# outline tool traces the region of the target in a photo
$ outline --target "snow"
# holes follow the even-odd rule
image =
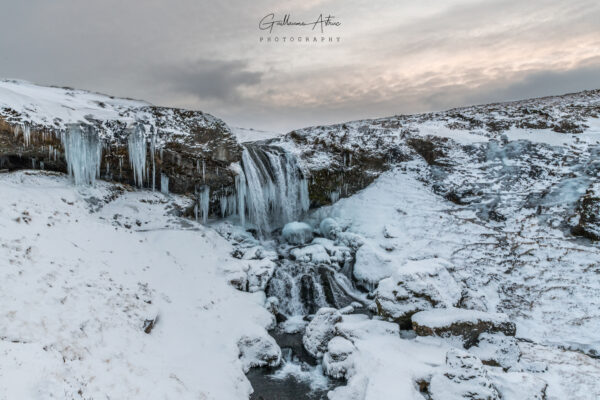
[[[305,244],[311,241],[313,237],[312,227],[307,224],[302,222],[294,221],[295,222],[290,222],[285,225],[282,230],[282,237],[287,243],[295,245],[300,245]]]
[[[241,143],[258,141],[270,139],[283,135],[282,133],[269,131],[258,130],[250,128],[237,127],[231,126],[230,128],[232,132],[239,142]]]
[[[170,215],[169,210],[183,200],[150,192],[128,192],[119,186],[98,182],[95,188],[74,189],[65,177],[25,171],[0,175],[0,279],[4,282],[0,304],[0,381],[0,398],[96,398],[165,399],[175,395],[180,399],[246,399],[252,389],[244,376],[237,343],[241,337],[266,335],[265,328],[273,323],[273,317],[264,308],[264,293],[244,293],[227,286],[223,269],[241,262],[230,257],[231,246],[216,233],[192,222]],[[143,332],[144,320],[156,318],[157,322],[149,335]]]
[[[418,312],[412,316],[412,322],[422,326],[434,328],[440,328],[448,326],[455,323],[464,323],[462,322],[476,323],[480,321],[488,321],[494,324],[499,324],[509,322],[509,317],[505,314],[484,312],[476,310],[470,310],[458,308],[446,308],[442,309],[436,309]]]

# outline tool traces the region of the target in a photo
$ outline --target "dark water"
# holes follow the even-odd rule
[[[254,390],[253,394],[250,396],[250,400],[316,400],[327,399],[327,392],[338,386],[343,385],[345,381],[329,379],[327,388],[323,389],[311,389],[309,381],[305,381],[299,380],[295,377],[290,375],[282,379],[273,377],[273,374],[277,372],[279,368],[253,368],[246,375],[250,382]],[[319,362],[305,350],[302,344],[302,333],[287,334],[276,328],[270,332],[282,350],[284,362],[291,362],[304,365],[308,368],[316,366]]]

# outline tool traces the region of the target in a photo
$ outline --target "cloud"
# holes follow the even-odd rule
[[[172,92],[171,95],[183,94],[192,96],[200,100],[215,100],[233,102],[240,100],[240,87],[260,84],[262,77],[262,72],[248,71],[248,61],[238,60],[229,61],[219,60],[199,59],[192,63],[186,63],[182,65],[167,65],[155,69],[154,73],[155,79]]]

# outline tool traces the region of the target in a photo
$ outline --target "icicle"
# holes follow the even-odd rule
[[[69,129],[61,134],[61,139],[64,149],[69,175],[73,177],[76,185],[93,185],[97,176],[99,176],[102,151],[101,143],[93,127],[73,124],[69,126]]]
[[[240,225],[245,227],[245,202],[247,189],[247,185],[244,172],[240,167],[238,173],[235,178],[235,182],[237,201],[237,210],[240,220]]]
[[[203,160],[202,163],[202,175],[203,183],[206,183],[205,174],[205,160]]]
[[[221,196],[220,198],[220,202],[221,216],[223,219],[227,215],[228,199],[228,197],[226,196]]]
[[[132,168],[134,176],[134,182],[138,187],[142,187],[145,176],[146,158],[146,143],[143,124],[137,124],[133,130],[129,135],[128,140],[129,163]]]
[[[205,185],[200,190],[198,194],[198,205],[201,219],[203,224],[206,224],[208,218],[210,199],[210,190],[209,186]]]
[[[40,163],[40,169],[43,170],[45,169],[45,164],[42,160]]]
[[[334,203],[338,201],[340,197],[340,192],[338,191],[334,191],[330,193],[330,197],[331,203]]]
[[[152,191],[155,191],[156,181],[156,172],[155,159],[156,139],[154,132],[152,133],[151,142],[151,154],[152,174]]]
[[[166,175],[161,173],[160,189],[163,194],[169,194],[169,177]]]
[[[34,158],[31,159],[32,163],[32,169],[36,169],[36,159]]]
[[[22,128],[23,134],[23,139],[25,146],[29,146],[30,142],[31,135],[30,126],[26,124],[23,124]]]

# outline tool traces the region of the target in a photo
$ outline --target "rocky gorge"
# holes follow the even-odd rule
[[[114,98],[71,89],[41,88],[18,82],[3,82],[3,89],[26,94],[31,103],[0,101],[0,167],[8,172],[30,169],[68,173],[78,184],[93,184],[96,179],[123,185],[124,190],[144,189],[182,196],[176,215],[207,225],[232,245],[231,257],[239,261],[224,269],[224,280],[241,292],[264,293],[264,308],[270,312],[269,335],[244,335],[236,342],[240,361],[255,390],[252,398],[268,400],[278,398],[374,399],[401,398],[450,399],[559,399],[577,374],[582,387],[569,398],[591,398],[600,392],[597,382],[600,344],[594,334],[600,326],[599,301],[600,286],[598,236],[600,232],[598,182],[600,171],[600,91],[464,108],[435,113],[400,116],[303,129],[262,141],[240,143],[225,122],[200,112],[155,107],[142,102]],[[296,392],[286,395],[286,388],[296,385]],[[135,228],[136,220],[122,223]]]

